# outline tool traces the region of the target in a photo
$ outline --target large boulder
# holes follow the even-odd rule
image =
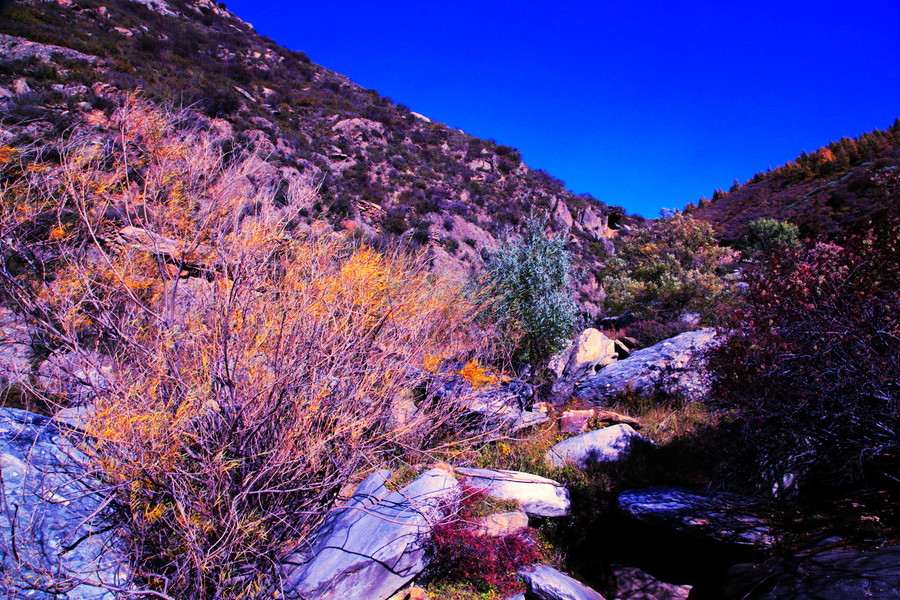
[[[64,598],[72,600],[112,600],[118,596],[113,590],[126,588],[129,580],[128,559],[113,531],[109,511],[105,509],[110,499],[102,494],[103,486],[86,471],[87,459],[50,419],[21,410],[0,408],[0,490],[2,503],[0,513],[0,578],[7,591],[3,598],[53,600]]]
[[[703,493],[676,487],[654,487],[623,492],[617,500],[617,508],[628,517],[647,524],[657,526],[670,531],[683,533],[699,538],[736,546],[763,549],[771,547],[776,541],[774,528],[767,516],[765,500],[729,493]]]
[[[548,364],[548,368],[553,374],[555,378],[551,388],[551,395],[555,400],[563,402],[569,399],[576,384],[588,377],[593,376],[598,368],[605,366],[615,361],[617,357],[615,341],[608,338],[597,329],[590,328],[585,330],[564,350],[551,358]]]
[[[713,328],[685,333],[633,353],[627,358],[611,364],[575,386],[575,394],[580,398],[600,405],[607,399],[628,391],[644,395],[659,394],[694,399],[701,398],[709,392],[711,382],[704,370],[705,354],[718,343],[718,336]]]
[[[527,587],[525,598],[531,600],[605,600],[601,594],[570,577],[546,565],[533,565],[522,570],[517,573],[525,582]]]
[[[730,570],[723,589],[715,596],[727,600],[804,600],[808,599],[825,600],[859,600],[875,598],[883,600],[900,600],[900,545],[871,551],[847,550],[818,551],[780,560],[764,565],[737,565]]]
[[[569,515],[570,506],[569,493],[565,486],[555,481],[531,474],[516,471],[474,468],[457,468],[456,472],[465,477],[464,483],[471,487],[482,491],[492,498],[517,502],[523,511],[531,516],[542,517],[559,517]]]
[[[573,465],[581,468],[585,468],[603,463],[618,461],[628,455],[635,443],[649,443],[649,441],[638,433],[630,426],[626,424],[618,424],[612,426],[596,430],[564,440],[554,445],[545,455],[545,459],[553,468],[560,468],[567,465]]]
[[[398,492],[390,493],[385,485],[387,473],[377,472],[364,481],[350,500],[326,520],[314,536],[311,543],[289,555],[284,562],[286,597],[307,600],[385,600],[408,583],[428,565],[426,550],[432,527],[454,510],[461,492],[454,476],[442,468],[431,468]]]

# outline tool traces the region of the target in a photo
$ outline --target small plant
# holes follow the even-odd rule
[[[742,238],[740,246],[747,258],[759,258],[767,256],[779,248],[787,246],[795,246],[799,244],[799,228],[793,223],[767,218],[762,218],[750,222],[747,226],[747,234]]]
[[[451,584],[455,582],[465,582],[478,593],[490,593],[491,597],[502,598],[521,590],[521,583],[515,574],[521,567],[541,561],[543,553],[541,546],[528,534],[515,534],[496,537],[489,537],[482,534],[476,521],[478,515],[484,512],[480,507],[486,502],[484,493],[474,489],[466,489],[458,515],[437,525],[433,530],[432,560],[435,570],[432,574],[432,581],[438,584]]]

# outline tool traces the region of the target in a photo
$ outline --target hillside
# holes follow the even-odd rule
[[[303,53],[285,50],[211,0],[32,0],[5,3],[0,10],[0,91],[4,104],[0,142],[12,147],[33,142],[48,146],[85,117],[110,114],[125,92],[136,90],[164,107],[193,107],[205,115],[204,127],[218,131],[225,149],[236,154],[250,149],[277,167],[254,175],[254,183],[284,193],[291,184],[317,187],[319,200],[302,212],[306,225],[341,230],[352,229],[382,248],[401,238],[411,247],[427,246],[432,263],[441,270],[464,276],[483,263],[484,252],[493,250],[504,228],[517,226],[531,211],[550,214],[554,229],[570,228],[570,244],[583,271],[579,300],[587,311],[597,314],[600,292],[597,277],[600,257],[609,246],[608,207],[591,197],[574,195],[549,174],[526,167],[517,150],[439,124],[312,62]]]
[[[804,153],[789,163],[764,173],[759,173],[745,184],[735,186],[728,192],[717,191],[711,200],[701,199],[698,207],[691,204],[684,210],[693,217],[711,222],[724,242],[733,243],[743,235],[745,226],[752,220],[765,217],[796,223],[805,237],[823,236],[833,237],[865,229],[869,221],[889,209],[895,210],[896,183],[900,160],[900,118],[886,131],[876,130],[854,138],[844,138],[810,154]]]

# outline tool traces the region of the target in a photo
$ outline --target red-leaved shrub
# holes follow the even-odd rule
[[[821,242],[800,247],[785,247],[771,257],[768,262],[748,274],[749,287],[746,307],[736,316],[735,333],[711,358],[710,366],[717,372],[716,395],[720,402],[745,416],[746,431],[767,467],[781,473],[807,474],[806,481],[828,486],[854,482],[899,484],[900,442],[897,437],[900,361],[900,218],[896,215],[880,220],[865,236],[851,236],[838,244]]]

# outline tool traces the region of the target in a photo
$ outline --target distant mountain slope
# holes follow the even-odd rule
[[[259,177],[259,185],[286,186],[299,177],[320,187],[320,198],[304,216],[308,222],[338,229],[357,229],[377,243],[403,238],[411,246],[427,246],[437,267],[465,273],[483,262],[484,252],[493,249],[503,228],[516,226],[532,211],[548,213],[557,229],[571,228],[571,244],[584,274],[579,301],[594,313],[601,294],[596,277],[604,247],[609,247],[608,207],[590,197],[571,194],[558,179],[524,165],[517,150],[472,136],[431,120],[312,62],[303,53],[285,50],[211,0],[25,0],[0,4],[0,124],[0,144],[49,143],[93,111],[109,112],[125,91],[136,90],[167,107],[194,107],[208,118],[207,126],[229,131],[225,142],[237,152],[253,147],[282,169],[278,177]]]
[[[859,228],[884,211],[897,209],[897,181],[900,176],[900,118],[886,131],[876,130],[853,139],[844,138],[810,154],[803,153],[795,160],[774,170],[754,176],[747,184],[733,188],[728,192],[716,192],[711,201],[701,200],[697,208],[690,204],[686,210],[694,217],[712,222],[722,240],[731,243],[740,238],[747,223],[755,219],[765,217],[794,222],[804,235],[834,237]]]

